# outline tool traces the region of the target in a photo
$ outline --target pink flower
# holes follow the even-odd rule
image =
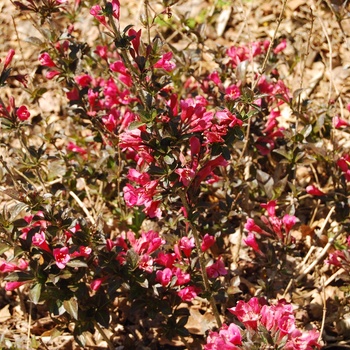
[[[187,302],[191,301],[197,296],[198,290],[198,289],[193,286],[189,286],[182,289],[177,293],[180,298],[184,301],[188,301]]]
[[[139,184],[140,185],[145,185],[150,182],[150,176],[147,172],[141,173],[136,170],[131,168],[128,173],[127,178],[131,181],[133,181]]]
[[[39,248],[48,252],[51,253],[51,250],[48,245],[45,238],[45,234],[44,231],[40,231],[33,236],[32,240],[32,244],[35,246],[39,247]]]
[[[16,281],[12,282],[7,282],[5,286],[5,290],[8,291],[13,291],[13,290],[18,288],[26,283],[30,282],[29,281],[25,281],[17,282],[19,281]]]
[[[56,264],[60,269],[64,269],[66,265],[70,260],[70,256],[68,247],[63,247],[61,248],[57,248],[53,249],[53,251],[54,259],[56,260]]]
[[[90,82],[91,84],[92,79],[90,75],[86,74],[78,76],[77,77],[76,75],[75,80],[80,86],[85,87],[89,86]]]
[[[98,291],[98,290],[101,286],[104,281],[107,280],[107,277],[101,277],[103,278],[98,278],[93,280],[90,284],[90,288],[94,291]]]
[[[19,120],[23,121],[27,120],[30,116],[30,113],[25,105],[22,105],[16,110],[16,114]]]
[[[171,52],[167,52],[162,56],[160,60],[159,60],[154,64],[154,68],[161,68],[169,72],[176,68],[176,64],[175,63],[170,61],[173,55],[173,53]]]
[[[184,186],[189,186],[189,185],[194,178],[196,174],[194,170],[186,168],[179,168],[174,171],[179,175],[179,180],[183,185]]]
[[[50,80],[54,78],[56,76],[60,74],[60,72],[58,71],[48,71],[46,74],[46,78]]]
[[[119,0],[112,0],[113,16],[114,17],[119,20],[120,14],[120,5]]]
[[[47,52],[43,52],[45,53],[40,54],[38,58],[40,64],[44,66],[51,67],[56,67],[56,65],[53,61],[50,56]]]
[[[209,233],[205,234],[202,240],[201,247],[201,249],[203,252],[207,250],[212,246],[214,245],[215,241],[215,237],[210,235],[208,234]]]
[[[217,71],[215,71],[213,72],[208,75],[208,79],[214,82],[214,84],[218,86],[222,85],[222,83],[220,79],[219,75]]]
[[[337,162],[337,166],[341,169],[345,176],[346,180],[346,181],[350,181],[350,155],[346,154],[348,155],[343,155]]]
[[[90,10],[90,14],[96,18],[100,23],[106,26],[107,26],[107,22],[106,21],[105,16],[101,15],[102,11],[102,9],[100,5],[94,5]]]
[[[275,216],[276,204],[277,203],[276,200],[272,200],[265,204],[266,203],[264,203],[260,205],[263,208],[267,210],[269,216]]]
[[[12,60],[15,54],[15,51],[12,49],[9,50],[4,62],[4,69],[6,69],[8,67]]]
[[[296,223],[298,220],[295,216],[287,214],[282,218],[282,220],[286,233],[289,234],[289,233],[292,228]]]
[[[286,39],[284,39],[275,47],[274,51],[273,49],[274,54],[277,54],[285,49],[287,45],[287,43]]]
[[[170,268],[166,268],[163,270],[158,270],[156,273],[156,281],[161,283],[162,286],[165,287],[169,284],[172,278],[173,274],[171,269]]]
[[[74,143],[73,142],[69,142],[66,148],[68,149],[66,150],[76,153],[78,153],[82,155],[88,154],[87,153],[86,149],[84,149],[78,146]]]
[[[242,339],[241,330],[238,326],[232,323],[228,326],[225,324],[223,324],[219,331],[219,333],[217,332],[210,331],[207,341],[206,345],[204,345],[204,350],[240,350],[241,348],[237,346],[242,344]]]
[[[72,256],[70,257],[81,257],[88,258],[92,252],[92,249],[90,247],[84,246],[80,246],[78,251],[76,251],[70,255]]]
[[[16,264],[12,262],[8,262],[3,260],[4,261],[0,261],[0,272],[3,273],[13,272],[14,271],[19,270],[19,268]]]
[[[334,128],[338,129],[342,127],[346,127],[350,125],[349,124],[346,120],[339,118],[339,116],[336,116],[332,118],[332,124]]]
[[[311,195],[316,196],[321,196],[325,195],[325,193],[319,189],[314,185],[310,185],[306,187],[306,192]]]
[[[147,254],[143,254],[139,260],[138,263],[138,267],[143,270],[149,273],[152,273],[153,271],[153,265],[154,261],[152,257],[151,256]]]
[[[69,101],[75,101],[79,100],[79,89],[78,91],[77,87],[74,87],[73,89],[67,92],[66,91],[66,96]]]
[[[223,262],[221,257],[219,257],[219,258],[216,262],[211,265],[207,267],[206,266],[206,271],[209,278],[216,278],[220,276],[224,276],[228,273],[226,269],[225,268],[224,262]]]
[[[228,310],[235,315],[238,319],[240,321],[248,328],[249,328],[253,330],[257,330],[258,324],[260,317],[261,306],[259,302],[259,298],[253,297],[247,303],[243,301],[242,300],[237,303],[236,307],[230,308]]]
[[[176,278],[176,282],[175,285],[178,286],[183,285],[189,282],[191,278],[189,273],[186,273],[179,268],[177,268],[173,270],[173,274]]]
[[[101,58],[106,59],[107,59],[108,48],[107,46],[103,46],[97,45],[96,48],[97,49],[93,52],[95,53],[101,57]]]
[[[184,237],[182,237],[180,240],[179,247],[185,255],[186,257],[190,257],[192,251],[195,246],[194,240],[193,236],[192,238]]]
[[[168,253],[166,254],[160,251],[156,259],[154,260],[160,265],[168,268],[172,268],[177,258],[176,257],[174,253]]]
[[[259,246],[256,240],[256,238],[253,232],[249,232],[247,237],[244,239],[243,240],[246,245],[250,247],[255,251],[261,255],[264,256],[264,253],[261,251]]]

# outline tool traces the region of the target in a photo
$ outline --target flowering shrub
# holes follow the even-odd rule
[[[253,297],[246,303],[230,293],[231,280],[235,273],[232,267],[231,234],[244,226],[246,236],[243,240],[259,257],[251,255],[253,265],[256,257],[272,271],[283,290],[288,282],[283,278],[286,256],[299,257],[295,244],[305,248],[291,233],[306,216],[298,208],[322,200],[331,205],[339,202],[337,196],[346,196],[349,168],[349,155],[321,152],[317,143],[322,127],[346,130],[348,124],[338,117],[326,118],[321,127],[304,111],[287,85],[277,63],[283,59],[288,40],[264,40],[217,49],[213,54],[214,69],[195,69],[163,39],[161,30],[153,36],[152,27],[171,14],[171,6],[146,19],[144,29],[121,25],[120,1],[24,1],[12,1],[21,12],[30,13],[43,39],[32,40],[38,44],[38,80],[50,86],[59,86],[66,103],[62,108],[62,117],[52,122],[36,112],[35,102],[45,98],[46,88],[27,89],[33,104],[20,104],[11,96],[0,100],[0,118],[7,158],[0,158],[3,169],[0,180],[6,187],[3,192],[17,203],[0,214],[0,272],[4,275],[6,291],[25,290],[33,304],[44,304],[59,330],[69,325],[79,346],[86,346],[86,333],[101,332],[112,350],[114,342],[102,332],[115,321],[141,325],[143,341],[153,343],[148,337],[149,329],[158,329],[160,338],[190,337],[190,306],[198,300],[206,301],[214,316],[219,331],[210,331],[207,340],[201,339],[205,349],[311,349],[319,346],[317,331],[304,332],[297,328],[292,307],[283,300],[272,306],[264,299]],[[322,192],[316,176],[303,184],[296,182],[297,167],[313,164],[317,158],[329,173],[328,165],[336,169],[331,175],[338,192]],[[11,48],[1,66],[0,88],[14,81],[27,87],[27,76],[11,73],[16,52]],[[77,28],[87,10],[99,34],[91,48]],[[282,109],[288,109],[300,117],[298,125],[287,128],[281,124]],[[240,322],[222,325],[221,309],[233,300],[237,306],[228,309]],[[268,272],[259,279],[261,295],[271,296],[274,291],[262,279],[274,283]],[[345,264],[347,254],[339,253],[330,257],[332,263]],[[338,208],[335,213],[339,222],[346,223],[346,215]]]
[[[319,334],[314,330],[303,332],[296,327],[292,306],[281,299],[276,305],[268,305],[263,297],[259,299],[255,297],[246,302],[239,301],[236,307],[227,309],[236,316],[239,321],[243,324],[244,330],[233,323],[228,326],[225,324],[220,328],[219,332],[210,332],[204,349],[208,350],[213,349],[278,349],[309,350],[319,346],[317,341]]]

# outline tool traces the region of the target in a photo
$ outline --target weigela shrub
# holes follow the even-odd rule
[[[11,214],[5,211],[1,217],[1,252],[0,271],[6,275],[6,290],[10,291],[26,284],[32,303],[44,303],[57,324],[74,324],[73,334],[81,346],[85,345],[84,332],[95,330],[97,324],[107,328],[115,315],[112,311],[114,300],[129,300],[129,319],[137,312],[151,323],[149,327],[160,327],[167,338],[190,335],[186,325],[189,315],[188,309],[180,306],[198,297],[208,299],[220,326],[221,322],[216,305],[227,299],[224,282],[230,277],[227,236],[235,230],[249,211],[248,204],[257,197],[264,198],[267,215],[261,217],[262,226],[249,217],[245,225],[248,235],[244,242],[264,257],[264,250],[256,239],[263,237],[284,246],[292,244],[291,229],[298,220],[292,210],[281,216],[276,215],[276,199],[280,193],[278,186],[247,187],[269,157],[286,157],[284,172],[288,174],[302,157],[298,139],[305,140],[308,132],[290,136],[279,123],[282,105],[291,104],[291,95],[275,65],[287,44],[284,39],[269,52],[270,42],[265,40],[218,50],[215,56],[216,70],[193,74],[157,35],[145,42],[143,30],[131,27],[120,28],[120,4],[118,0],[104,2],[34,1],[13,1],[21,11],[34,14],[43,37],[39,42],[38,60],[42,76],[60,86],[67,102],[64,113],[68,134],[52,123],[32,118],[29,108],[24,105],[16,107],[13,97],[6,103],[0,101],[0,117],[8,138],[19,140],[21,146],[18,151],[23,159],[14,175],[7,166],[6,180],[13,181],[14,191],[4,191],[19,202]],[[291,307],[282,301],[272,307],[254,298],[248,303],[239,302],[231,311],[245,327],[244,331],[233,323],[209,334],[206,349],[251,349],[268,344],[291,349],[308,349],[316,345],[316,332],[303,333],[297,329]],[[92,47],[80,39],[74,23],[86,5],[101,34]],[[0,87],[11,78],[25,84],[25,77],[11,74],[10,64],[15,53],[11,49],[2,67]],[[35,125],[42,128],[40,147],[28,130]],[[245,141],[249,147],[249,157],[254,158],[257,169],[245,165]],[[30,91],[34,102],[40,99],[45,90]],[[268,53],[269,69],[259,72]],[[147,223],[156,223],[156,229],[145,228]],[[339,165],[344,172],[346,160]],[[49,26],[59,16],[55,26]]]

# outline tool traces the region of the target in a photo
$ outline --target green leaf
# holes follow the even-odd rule
[[[78,303],[76,299],[74,297],[69,300],[67,300],[63,301],[63,306],[67,312],[68,312],[70,316],[77,320],[78,320]]]
[[[42,287],[40,283],[36,283],[32,285],[29,292],[29,297],[31,301],[35,304],[39,304],[38,303],[40,299],[41,291],[41,287]]]
[[[25,272],[13,272],[5,277],[4,280],[9,281],[17,281],[19,282],[28,281],[32,280],[34,276],[32,274]]]
[[[0,255],[1,255],[5,252],[10,249],[10,246],[8,244],[0,242]]]
[[[20,213],[27,208],[28,208],[28,205],[24,203],[18,203],[13,207],[11,209],[11,215],[10,220],[11,222],[15,220],[15,219],[19,214]]]
[[[130,123],[128,127],[129,130],[132,130],[137,129],[142,126],[145,125],[146,125],[146,123],[139,121],[134,121]]]
[[[174,160],[175,161],[174,157],[170,155],[166,155],[164,158],[164,162],[169,165],[173,164]]]

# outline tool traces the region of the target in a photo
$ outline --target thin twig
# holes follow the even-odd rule
[[[322,281],[322,290],[323,308],[323,312],[321,326],[319,334],[318,343],[322,340],[322,336],[325,324],[326,314],[327,313],[326,300],[325,285],[323,275],[321,279]]]
[[[92,224],[95,225],[95,221],[88,210],[85,205],[73,191],[70,191],[69,194],[73,197],[84,212]]]
[[[252,88],[253,92],[261,77],[264,73],[266,69],[266,67],[272,48],[278,32],[279,28],[280,25],[283,19],[283,17],[287,1],[288,0],[284,0],[283,2],[281,11],[279,17],[277,21],[277,25],[274,32],[273,36],[267,51],[262,65],[260,69],[260,73]]]
[[[30,301],[29,306],[28,320],[28,324],[27,341],[27,349],[30,350],[30,343],[31,329],[31,325],[32,317],[31,319],[32,308],[32,304]]]
[[[204,285],[205,291],[209,293],[210,297],[209,296],[209,301],[211,305],[213,314],[214,314],[218,327],[221,327],[222,323],[216,304],[216,302],[211,292],[211,288],[206,270],[206,266],[204,256],[202,251],[199,237],[197,229],[195,225],[189,220],[189,225],[190,225],[195,242],[196,248],[198,254],[201,271]],[[190,216],[191,211],[186,198],[185,192],[181,190],[179,193],[180,198],[184,207]]]
[[[321,252],[313,262],[296,278],[296,282],[297,282],[304,278],[309,272],[313,270],[313,269],[324,257],[331,246],[335,240],[342,232],[343,231],[339,231],[335,236],[331,238]],[[336,207],[332,207],[329,212],[320,230],[320,234],[323,232],[332,214]]]
[[[340,269],[336,271],[333,275],[328,278],[325,283],[324,282],[325,287],[329,285],[335,278],[342,274],[346,272],[343,268],[340,268]]]
[[[317,257],[303,272],[299,274],[297,278],[292,278],[288,284],[288,285],[283,295],[285,296],[288,292],[293,283],[294,282],[298,282],[302,279],[323,259],[329,248],[330,248],[334,241],[339,235],[342,231],[339,231],[335,236],[331,238],[321,252]],[[336,207],[332,207],[329,212],[320,230],[319,234],[321,235],[325,229],[326,226],[332,214]],[[308,254],[307,255],[307,259],[310,252],[311,255],[310,250]],[[306,259],[303,260],[306,261]]]

